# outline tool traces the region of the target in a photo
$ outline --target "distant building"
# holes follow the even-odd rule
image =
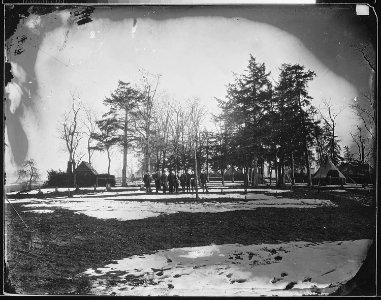
[[[76,177],[76,184],[80,187],[88,187],[96,185],[99,186],[105,186],[108,184],[112,185],[110,186],[115,186],[116,182],[115,181],[115,176],[113,175],[103,174],[99,174],[88,162],[82,161],[75,170],[74,173]]]
[[[76,183],[81,187],[88,186],[92,186],[97,183],[97,179],[98,173],[88,162],[82,161],[75,170],[74,172],[76,177]]]

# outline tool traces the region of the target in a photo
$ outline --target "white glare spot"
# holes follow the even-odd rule
[[[369,6],[364,4],[357,4],[356,7],[356,15],[369,15]]]
[[[28,18],[25,24],[28,28],[32,30],[34,29],[41,24],[41,17],[37,15],[32,15],[32,16]]]
[[[95,37],[95,33],[96,32],[92,31],[90,33],[90,38],[94,39]]]

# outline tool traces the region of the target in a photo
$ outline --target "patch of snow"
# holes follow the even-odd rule
[[[55,211],[53,210],[46,209],[44,210],[30,210],[22,211],[27,213],[29,212],[38,213],[52,213]]]
[[[81,197],[80,195],[73,198],[57,199],[28,199],[30,202],[17,202],[20,203],[29,203],[23,205],[24,207],[53,209],[58,208],[68,209],[85,215],[102,219],[117,219],[122,221],[131,220],[142,219],[150,217],[156,217],[162,214],[171,214],[180,212],[201,213],[217,213],[229,211],[244,210],[252,210],[261,207],[290,208],[314,208],[322,206],[337,206],[328,200],[310,199],[298,199],[278,198],[270,195],[254,194],[240,195],[242,194],[230,194],[229,196],[232,201],[218,202],[218,199],[222,198],[226,199],[227,195],[213,194],[206,194],[200,195],[201,200],[209,200],[205,201],[185,200],[181,202],[163,202],[147,201],[147,199],[156,200],[171,200],[188,197],[190,196],[186,194],[172,194],[168,195],[145,194],[128,197],[120,196],[108,197],[104,199],[99,197]],[[133,200],[128,202],[127,198]],[[246,198],[246,201],[241,201]]]
[[[96,269],[89,269],[83,273],[94,278],[92,293],[101,295],[114,293],[119,296],[163,296],[167,295],[190,296],[286,296],[328,294],[329,286],[343,282],[353,277],[360,267],[372,240],[357,240],[353,241],[327,242],[322,243],[294,242],[279,244],[268,244],[244,246],[239,244],[214,245],[199,247],[176,248],[167,250],[161,250],[154,254],[135,256],[126,258]],[[105,283],[105,278],[111,278],[116,279],[116,285],[110,286]],[[292,288],[286,289],[291,284]]]

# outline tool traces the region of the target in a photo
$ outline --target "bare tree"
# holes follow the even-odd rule
[[[194,153],[194,165],[195,163],[194,170],[195,181],[196,193],[196,199],[199,199],[198,192],[198,179],[197,168],[198,170],[197,161],[197,152],[199,135],[201,123],[205,114],[205,108],[200,106],[199,102],[198,98],[194,99],[190,106],[189,111],[189,118],[190,122],[189,131],[189,135],[190,141],[193,147],[192,146]]]
[[[173,156],[175,170],[176,174],[180,168],[181,154],[183,137],[186,129],[186,122],[187,118],[186,113],[183,107],[178,104],[171,104],[171,113],[170,117],[171,121],[170,123],[171,129],[170,127],[171,139],[171,145]]]
[[[356,113],[358,117],[362,122],[365,128],[373,140],[375,137],[375,132],[376,116],[377,118],[376,111],[376,104],[374,98],[368,93],[369,94],[362,93],[363,100],[365,100],[366,101],[361,101],[361,105],[359,102],[356,97],[355,100],[355,104],[352,104],[351,107]]]
[[[75,168],[75,160],[77,157],[77,151],[79,147],[80,142],[83,137],[80,127],[79,113],[81,109],[80,105],[76,103],[79,99],[79,97],[75,96],[73,92],[71,92],[72,101],[72,105],[70,110],[64,114],[64,119],[60,126],[60,137],[64,142],[67,150],[69,154],[69,158],[67,172],[72,173]]]
[[[87,138],[87,149],[88,163],[91,164],[91,159],[94,152],[98,148],[94,144],[95,140],[94,138],[94,134],[97,130],[97,118],[95,112],[89,108],[85,109],[84,108],[85,114],[85,118],[83,124],[85,128],[84,132]]]
[[[334,108],[333,104],[326,100],[323,100],[324,108],[327,112],[327,114],[322,113],[322,111],[320,111],[321,116],[323,119],[326,125],[329,130],[329,135],[330,135],[329,139],[328,146],[329,151],[328,152],[330,157],[335,164],[337,164],[339,160],[340,150],[340,146],[339,146],[336,134],[337,118],[341,113],[344,109],[342,107],[337,109]]]
[[[152,148],[155,148],[156,156],[156,165],[157,165],[156,169],[158,170],[161,164],[161,171],[164,172],[165,164],[169,148],[170,132],[170,122],[172,118],[171,116],[172,112],[172,108],[168,102],[163,102],[161,103],[157,103],[154,114],[153,119],[154,123],[152,129],[154,131],[155,135],[151,137],[153,143]]]
[[[29,190],[33,189],[32,188],[32,183],[36,183],[39,180],[40,176],[39,172],[36,166],[36,163],[34,159],[29,159],[24,162],[24,163],[21,169],[18,170],[18,177],[17,181],[22,181],[26,183]]]
[[[376,57],[375,46],[374,42],[370,41],[371,42],[351,45],[353,47],[359,52],[361,53],[362,57],[367,64],[370,69],[371,73],[372,83],[373,86],[370,91],[361,93],[360,99],[355,98],[355,104],[351,105],[351,107],[356,113],[366,131],[368,136],[370,137],[369,142],[369,146],[371,149],[370,153],[372,157],[372,162],[374,169],[376,166],[377,144],[377,131],[378,129],[376,125],[377,123],[377,109],[376,90],[374,86],[375,82],[376,74]]]
[[[376,73],[376,66],[375,53],[373,48],[371,44],[367,44],[361,43],[360,44],[352,45],[350,46],[354,48],[359,52],[360,52],[363,58],[367,63],[370,69],[375,73]]]
[[[152,126],[154,110],[154,105],[157,99],[157,94],[158,88],[160,81],[161,75],[159,74],[154,75],[144,70],[140,70],[141,75],[140,82],[138,89],[139,89],[142,96],[142,99],[139,106],[134,114],[134,120],[135,130],[139,133],[143,148],[144,154],[144,164],[145,170],[150,170],[151,160],[150,162],[151,157],[150,148],[152,130]]]
[[[369,140],[365,137],[361,127],[357,125],[356,128],[357,128],[357,132],[354,134],[351,132],[350,134],[358,149],[358,153],[359,161],[363,164],[365,163],[366,157],[370,154],[366,155],[366,145],[368,141]]]

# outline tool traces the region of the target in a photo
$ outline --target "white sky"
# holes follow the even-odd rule
[[[197,96],[210,112],[216,113],[216,104],[214,97],[223,98],[226,92],[226,85],[232,81],[232,72],[242,73],[247,66],[250,53],[260,62],[264,62],[275,80],[278,75],[278,69],[282,63],[299,63],[316,72],[317,76],[310,85],[310,93],[313,98],[312,105],[319,107],[323,99],[331,100],[336,109],[341,109],[349,104],[358,93],[354,86],[334,73],[324,65],[294,36],[278,28],[262,23],[239,19],[216,17],[190,17],[164,20],[138,19],[137,26],[133,28],[133,19],[126,19],[118,22],[94,17],[92,22],[79,26],[69,26],[66,12],[56,13],[62,20],[62,26],[50,32],[46,32],[40,45],[35,65],[36,80],[39,88],[36,98],[29,100],[38,103],[37,109],[42,113],[37,117],[30,111],[26,111],[23,123],[29,142],[28,156],[37,160],[38,165],[44,176],[47,169],[66,169],[67,155],[57,133],[58,121],[71,104],[70,91],[75,90],[85,105],[100,113],[105,109],[102,103],[103,98],[116,88],[118,80],[136,83],[139,68],[143,68],[152,73],[162,73],[161,89],[183,103]],[[355,123],[353,111],[346,107],[338,118],[338,134],[342,145],[349,145],[351,138],[348,133],[348,127]],[[105,154],[96,154],[93,163],[98,172],[107,172],[107,159]],[[111,166],[111,173],[120,176],[122,152],[114,156]],[[44,25],[44,16],[40,20],[27,23],[32,33]],[[6,158],[8,174],[14,169],[8,152]],[[13,105],[18,106],[17,97],[13,97]],[[22,77],[22,69],[18,72]]]

